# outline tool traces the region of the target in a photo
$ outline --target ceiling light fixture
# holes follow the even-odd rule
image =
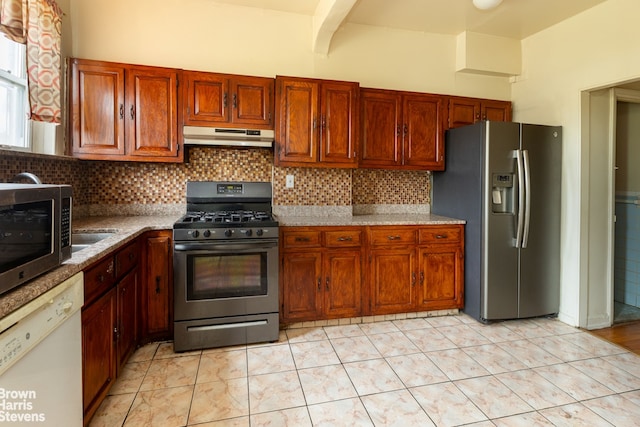
[[[498,6],[502,1],[503,0],[473,0],[473,3],[475,7],[481,10],[487,10],[492,9]]]

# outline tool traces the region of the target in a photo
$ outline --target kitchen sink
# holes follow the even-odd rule
[[[86,248],[94,244],[111,236],[116,233],[110,232],[82,232],[78,233],[72,233],[72,254]]]

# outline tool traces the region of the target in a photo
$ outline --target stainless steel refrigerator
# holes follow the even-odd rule
[[[466,220],[465,235],[465,301],[463,311],[483,322],[494,320],[524,318],[558,314],[559,304],[561,185],[561,127],[504,122],[481,121],[475,124],[447,131],[445,146],[445,171],[433,173],[431,209],[432,213]]]

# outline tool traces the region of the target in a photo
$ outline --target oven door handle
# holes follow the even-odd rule
[[[254,251],[257,249],[270,249],[278,246],[277,240],[272,242],[263,242],[227,243],[223,244],[209,243],[188,243],[184,244],[178,243],[174,243],[174,251],[178,252],[209,251],[227,252],[231,250],[250,251]]]

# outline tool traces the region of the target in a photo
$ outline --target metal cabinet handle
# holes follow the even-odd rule
[[[296,237],[295,240],[297,242],[308,242],[311,240],[307,237]]]
[[[330,278],[328,276],[326,279],[326,289],[328,292],[330,288],[329,286],[330,282]]]
[[[392,236],[390,235],[386,237],[388,238],[386,239],[391,240],[400,240],[401,238],[402,237],[398,235]]]
[[[130,111],[130,116],[131,120],[133,120],[135,116],[134,106],[132,105],[131,104]]]
[[[97,277],[97,279],[100,283],[104,282],[105,278],[105,276],[101,274]]]
[[[438,239],[445,239],[449,236],[445,234],[439,234],[435,236],[437,240]]]
[[[233,108],[236,109],[237,109],[237,94],[233,94]]]
[[[416,276],[415,272],[412,272],[412,281],[411,285],[414,286],[415,286],[416,282]]]
[[[135,256],[136,255],[132,252],[130,253],[129,253],[128,257],[130,261],[133,261]]]
[[[424,283],[424,273],[422,270],[420,273],[420,284],[423,285]]]
[[[403,128],[404,135],[407,135],[408,131],[408,127],[407,124],[404,124],[404,130]]]
[[[223,96],[223,107],[226,108],[227,106],[227,100],[228,96],[226,92],[225,92]]]
[[[125,105],[121,104],[120,105],[119,111],[120,119],[123,119],[124,117],[124,106]]]
[[[347,237],[340,237],[336,240],[343,242],[341,241],[351,241],[354,239],[350,236],[345,236]]]
[[[318,278],[317,281],[317,290],[320,291],[321,291],[321,278]]]
[[[402,126],[398,125],[396,127],[396,135],[399,136],[401,135],[401,127]]]
[[[156,288],[155,290],[156,294],[159,294],[161,290],[160,288],[161,278],[160,276],[156,276]]]

